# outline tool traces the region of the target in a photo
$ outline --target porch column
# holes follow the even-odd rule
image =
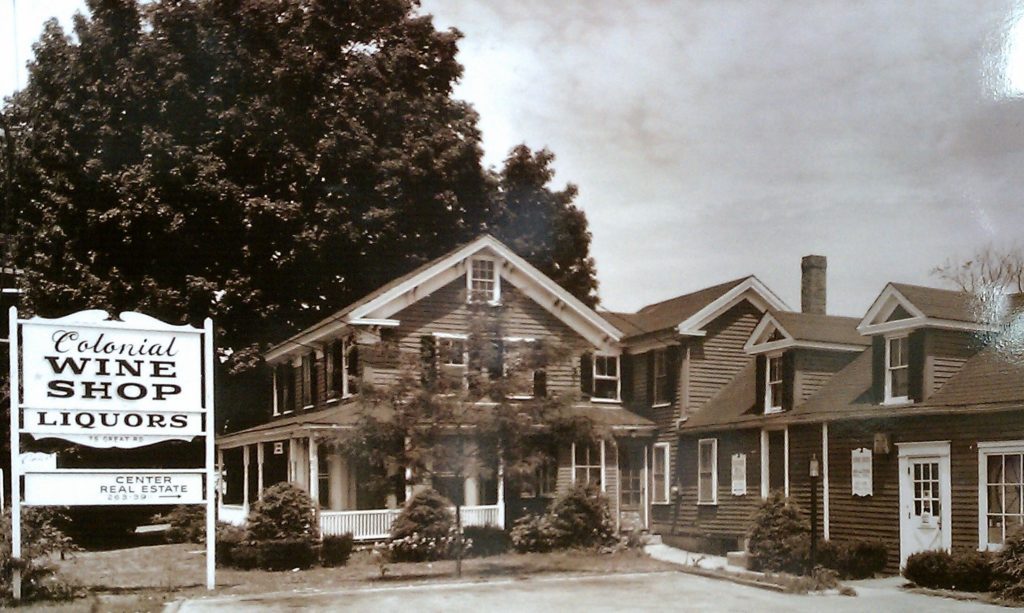
[[[465,506],[478,506],[480,503],[480,489],[479,476],[475,474],[467,476],[464,481],[464,502]]]
[[[308,439],[308,453],[309,475],[308,492],[315,506],[319,506],[319,486],[318,443],[311,435]]]
[[[288,468],[287,481],[296,485],[298,472],[297,469],[297,450],[296,439],[292,438],[288,438]]]
[[[218,506],[223,506],[223,496],[225,484],[224,471],[224,456],[222,448],[217,448],[217,473],[218,477],[217,490],[217,499]]]
[[[828,434],[828,423],[823,421],[822,426],[822,497],[823,513],[822,517],[823,525],[823,539],[826,541],[830,540],[829,476],[829,457]]]
[[[244,509],[247,509],[249,504],[249,482],[250,454],[250,445],[243,445],[243,497],[242,504]]]
[[[264,443],[261,442],[257,444],[257,496],[261,501],[264,487]]]
[[[505,514],[504,491],[504,465],[503,460],[499,459],[497,478],[497,495],[498,517],[498,527],[505,529]]]

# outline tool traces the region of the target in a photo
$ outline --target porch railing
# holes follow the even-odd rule
[[[386,539],[390,533],[391,525],[402,509],[377,509],[357,511],[320,511],[320,528],[323,535],[337,535],[351,532],[357,541]],[[503,528],[501,514],[499,505],[462,506],[462,522],[464,526],[495,526]]]
[[[243,505],[236,505],[220,504],[218,512],[218,520],[237,526],[244,526],[248,515],[248,509]]]

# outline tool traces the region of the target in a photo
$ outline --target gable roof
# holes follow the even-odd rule
[[[782,300],[755,277],[750,275],[669,299],[664,301],[645,306],[635,313],[601,312],[601,315],[624,331],[626,340],[662,331],[671,330],[673,334],[694,335],[703,335],[703,328],[714,319],[733,305],[745,299],[755,302],[761,310],[788,308]]]
[[[996,330],[994,326],[985,321],[984,315],[970,295],[961,291],[890,282],[877,297],[859,324],[858,329],[862,334],[871,335],[900,330],[908,330],[926,326],[938,328],[983,331]],[[889,318],[898,308],[902,310],[907,317]],[[1017,299],[1009,295],[1008,299],[1011,304]]]
[[[760,353],[794,347],[816,348],[843,351],[858,351],[871,343],[870,338],[862,335],[857,331],[858,318],[788,311],[777,311],[764,314],[746,344],[744,349],[749,353]],[[768,340],[776,330],[782,338],[774,341]]]
[[[510,283],[596,346],[608,348],[623,337],[622,331],[579,300],[491,235],[484,235],[455,249],[384,285],[326,318],[271,348],[263,357],[269,361],[291,353],[301,347],[336,335],[339,330],[348,326],[363,325],[395,326],[399,324],[391,316],[466,273],[466,263],[473,255],[484,254],[498,258],[504,262],[497,267],[502,280]]]

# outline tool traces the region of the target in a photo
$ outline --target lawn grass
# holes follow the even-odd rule
[[[95,598],[101,598],[101,610],[127,610],[158,611],[166,600],[210,594],[205,588],[205,550],[202,545],[178,544],[151,546],[100,552],[82,552],[65,561],[55,560],[64,575],[86,587],[92,594],[90,598],[51,608],[32,607],[28,610],[51,610],[63,612],[89,611]],[[217,595],[375,587],[455,581],[455,561],[388,564],[384,577],[369,551],[355,551],[347,566],[335,568],[314,568],[302,571],[270,571],[217,568]],[[477,582],[495,578],[521,578],[541,574],[592,574],[657,572],[675,568],[670,564],[654,560],[637,549],[608,554],[601,554],[589,551],[566,551],[543,554],[509,554],[464,560],[462,581]]]

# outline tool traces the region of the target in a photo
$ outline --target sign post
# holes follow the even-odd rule
[[[103,311],[87,310],[52,320],[38,317],[19,320],[16,307],[10,308],[11,459],[12,558],[21,558],[21,505],[94,505],[205,504],[207,509],[207,588],[215,587],[215,501],[213,359],[213,327],[209,317],[202,328],[168,324],[139,313],[122,313],[116,321]],[[48,462],[21,462],[20,434],[38,439],[57,438],[96,448],[133,448],[171,440],[189,440],[204,436],[204,467],[174,470],[146,467],[110,469],[60,469]],[[16,600],[21,598],[20,565],[14,564],[13,593]],[[22,495],[21,477],[26,482]]]

